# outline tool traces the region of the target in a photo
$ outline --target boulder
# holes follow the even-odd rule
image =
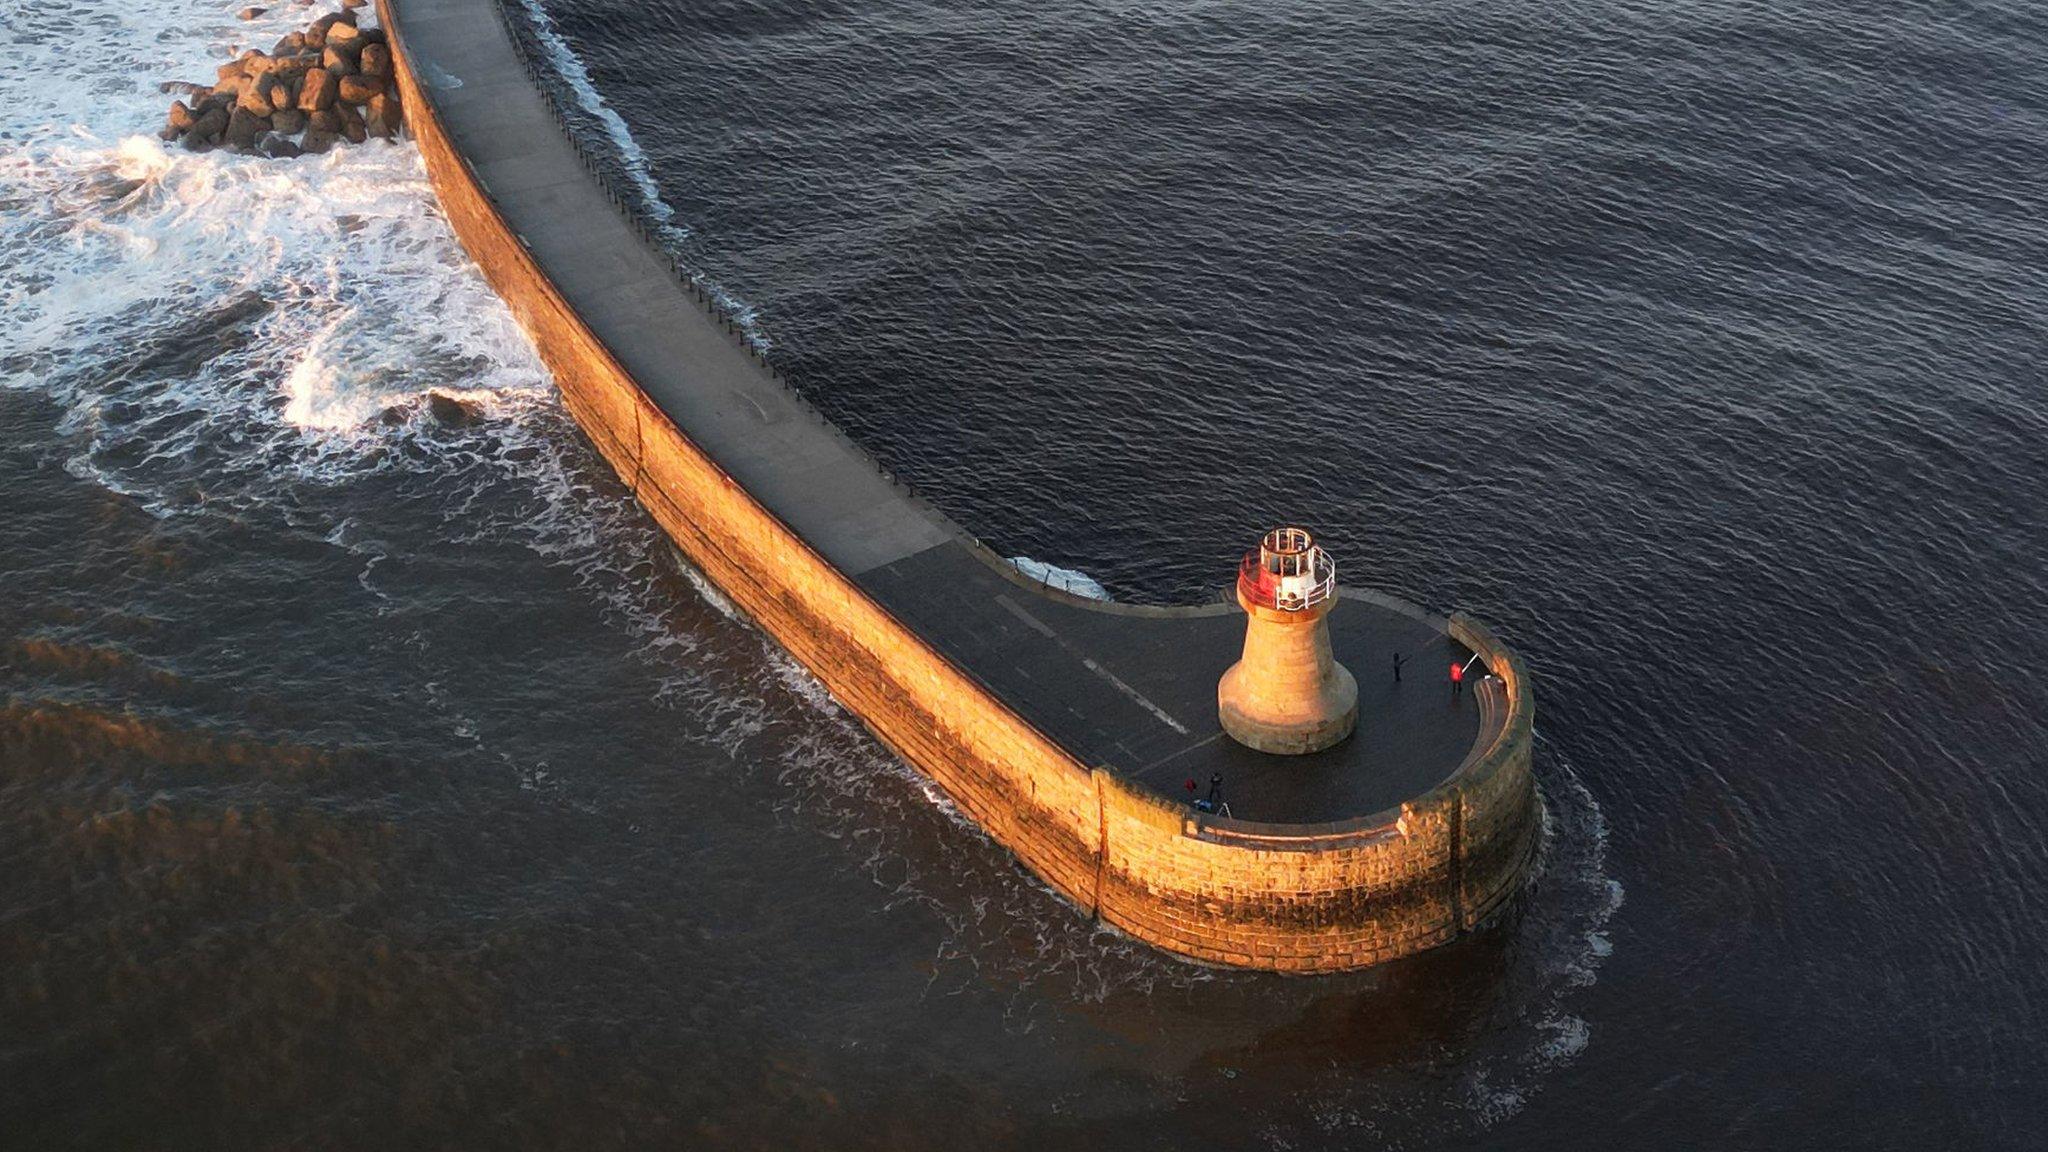
[[[211,87],[190,82],[180,81],[165,81],[158,85],[160,92],[167,94],[173,93],[196,97],[202,97],[211,92]]]
[[[337,46],[330,45],[323,50],[322,65],[325,69],[338,77],[353,74],[358,70],[356,58],[348,52]]]
[[[320,48],[325,46],[328,34],[331,28],[342,21],[343,13],[330,13],[315,20],[304,33],[306,46],[313,48]]]
[[[330,73],[322,69],[306,73],[298,101],[298,108],[308,112],[315,112],[330,108],[334,105],[339,81]]]
[[[385,33],[381,28],[372,28],[360,29],[359,45],[365,46],[372,44],[387,44],[387,39]]]
[[[339,138],[334,132],[316,127],[308,127],[299,143],[302,154],[320,154],[329,151]]]
[[[270,117],[273,131],[287,135],[295,135],[304,129],[308,122],[306,114],[295,108],[287,106],[279,109]]]
[[[356,75],[340,77],[338,84],[338,100],[342,103],[352,105],[363,105],[384,93],[384,82],[379,78]]]
[[[229,117],[224,137],[226,143],[236,148],[245,150],[253,147],[258,137],[270,127],[267,118],[255,115],[239,105]]]
[[[340,120],[340,134],[352,144],[362,144],[369,136],[363,116],[354,108],[347,105],[337,104],[335,110]]]
[[[365,126],[370,135],[385,138],[396,136],[401,128],[400,104],[396,98],[381,92],[368,103],[365,115]]]
[[[276,131],[265,134],[258,148],[264,156],[275,159],[284,158],[294,158],[302,154],[301,147]]]
[[[360,72],[367,77],[388,78],[392,75],[392,61],[388,47],[381,43],[369,43],[362,48],[358,63]]]
[[[242,8],[237,16],[244,21],[252,21],[266,14],[269,9],[255,6]]]
[[[192,125],[185,132],[183,142],[186,147],[197,151],[217,143],[230,122],[230,114],[220,106],[208,106],[199,110]]]
[[[272,99],[275,83],[273,78],[266,75],[245,82],[238,96],[237,107],[257,117],[268,118],[276,109]]]
[[[168,113],[166,126],[177,134],[182,134],[191,129],[197,119],[197,115],[183,100],[173,101]]]
[[[308,133],[316,131],[339,137],[343,132],[343,120],[338,110],[331,108],[311,112],[307,118],[307,129]]]
[[[266,57],[259,61],[251,61],[249,75],[291,76],[303,74],[319,62],[320,54],[307,52],[283,56]]]
[[[296,55],[305,49],[305,36],[303,32],[294,32],[286,35],[276,42],[271,51],[271,56],[281,56]]]
[[[352,22],[338,22],[327,29],[326,45],[330,47],[340,46],[345,47],[353,45],[358,46],[363,34]]]
[[[427,398],[427,407],[430,414],[440,424],[452,427],[461,427],[473,423],[476,418],[475,411],[462,400],[438,391],[430,391]]]

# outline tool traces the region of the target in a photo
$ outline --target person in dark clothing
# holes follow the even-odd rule
[[[1401,683],[1401,670],[1406,658],[1398,652],[1393,654],[1392,662],[1393,680],[1397,683]]]

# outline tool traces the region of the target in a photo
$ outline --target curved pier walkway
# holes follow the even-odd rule
[[[1234,604],[1163,610],[1097,604],[1038,589],[934,510],[894,486],[867,456],[800,402],[703,308],[612,203],[579,158],[534,84],[492,0],[388,0],[399,15],[405,43],[439,118],[489,196],[558,289],[664,413],[743,487],[886,609],[1076,758],[1140,781],[1173,800],[1185,800],[1184,781],[1222,773],[1233,814],[1241,820],[1303,824],[1343,821],[1379,813],[1430,790],[1491,741],[1500,719],[1491,690],[1450,699],[1444,669],[1468,653],[1447,634],[1445,623],[1384,597],[1351,592],[1330,618],[1334,649],[1360,681],[1358,735],[1328,752],[1297,758],[1265,757],[1223,737],[1216,715],[1215,684],[1243,644],[1244,618]],[[1388,670],[1394,651],[1413,658],[1398,686]],[[1246,524],[1248,543],[1270,525]]]

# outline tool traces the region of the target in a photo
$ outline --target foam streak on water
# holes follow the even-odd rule
[[[690,232],[678,222],[673,207],[664,199],[649,160],[624,121],[593,83],[588,70],[538,0],[517,0],[530,31],[555,79],[568,91],[576,107],[596,125],[637,195],[637,210],[646,214],[662,244],[672,249],[688,238]],[[745,339],[760,352],[766,353],[774,346],[755,308],[721,284],[699,274],[696,280],[740,326]]]

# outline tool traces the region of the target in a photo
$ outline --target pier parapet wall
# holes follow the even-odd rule
[[[1393,811],[1335,825],[1268,825],[1197,816],[1115,773],[1083,762],[1026,720],[873,599],[729,475],[657,405],[561,292],[495,204],[484,181],[457,148],[406,42],[405,0],[377,0],[378,14],[391,42],[410,130],[455,233],[535,343],[578,424],[680,550],[888,745],[935,780],[967,815],[1082,911],[1163,948],[1209,962],[1300,972],[1362,967],[1439,944],[1476,925],[1515,891],[1535,843],[1539,819],[1529,760],[1533,701],[1519,660],[1480,625],[1461,616],[1448,621],[1452,636],[1478,652],[1498,677],[1487,706],[1502,710],[1492,734],[1442,785]]]

